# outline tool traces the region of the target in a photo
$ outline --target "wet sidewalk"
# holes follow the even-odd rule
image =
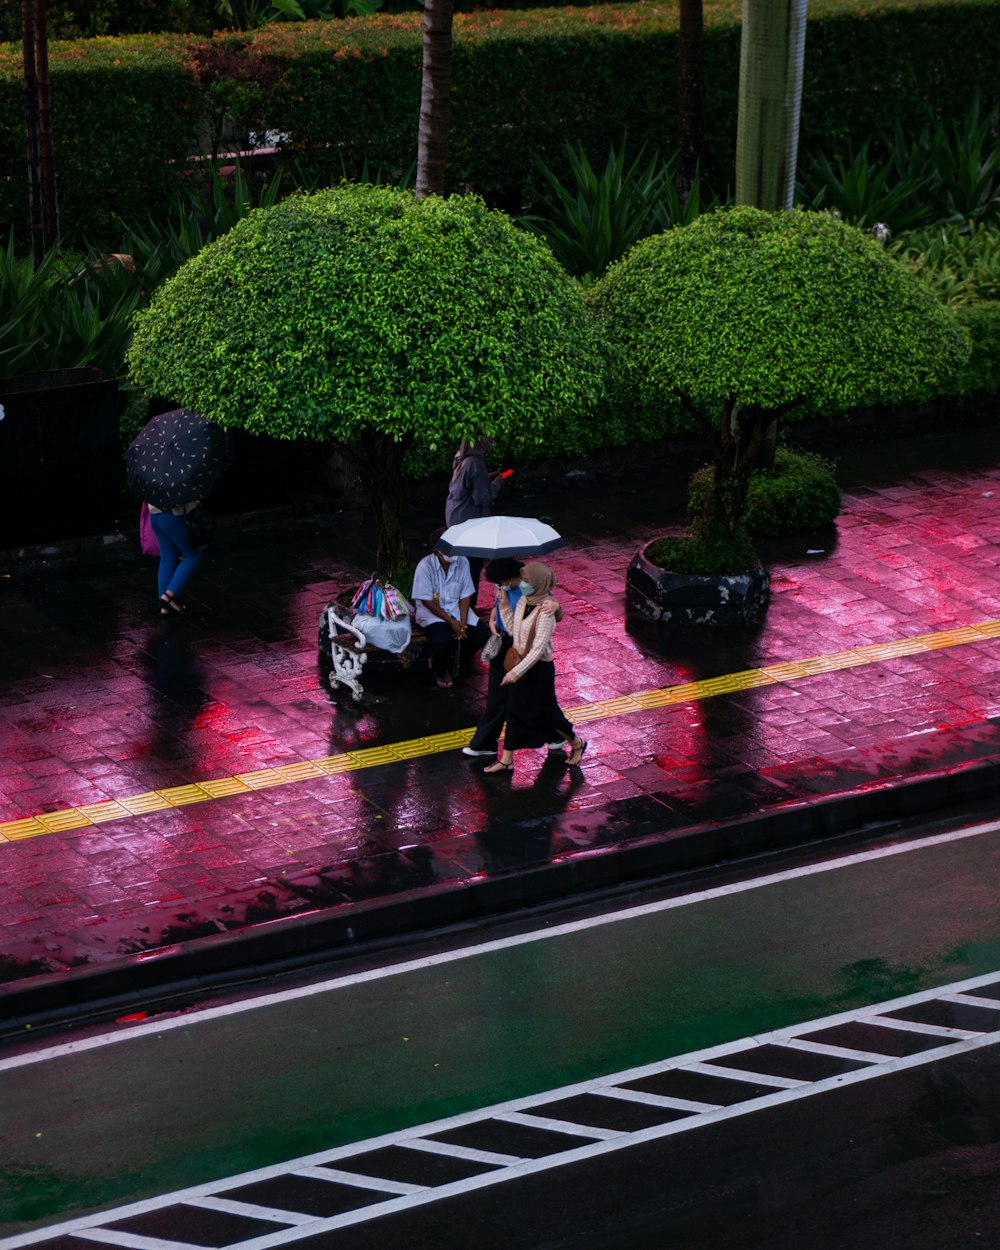
[[[476,662],[452,691],[438,690],[423,670],[367,676],[362,702],[323,687],[317,666],[316,625],[324,603],[368,574],[358,516],[330,514],[222,533],[190,589],[187,617],[162,623],[152,606],[153,564],[136,556],[6,568],[0,594],[0,1023],[182,981],[206,983],[235,969],[317,958],[346,943],[444,925],[829,835],[994,792],[1000,775],[1000,436],[984,428],[955,441],[923,439],[844,457],[845,508],[834,527],[763,547],[772,575],[772,602],[760,630],[664,631],[624,618],[624,571],[637,548],[668,521],[657,475],[608,481],[584,474],[510,501],[510,511],[546,514],[570,542],[551,557],[565,614],[557,635],[557,694],[590,745],[579,769],[541,751],[519,753],[514,776],[483,776],[483,763],[460,754],[485,703],[486,673]]]

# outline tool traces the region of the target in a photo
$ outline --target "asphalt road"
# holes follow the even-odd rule
[[[11,1046],[0,1060],[0,1250],[21,1245],[241,1245],[477,1247],[716,1247],[935,1246],[997,1245],[994,1192],[1000,1137],[993,1020],[1000,1029],[1000,1010],[950,1005],[932,1021],[880,1025],[880,1037],[904,1038],[894,1054],[858,1059],[869,1047],[840,1035],[807,1076],[756,1072],[735,1085],[739,1098],[687,1096],[673,1109],[636,1080],[679,1081],[675,1071],[724,1052],[762,1054],[761,1036],[778,1030],[782,1047],[878,1011],[919,1013],[949,986],[962,1004],[1000,982],[1000,920],[995,895],[1000,835],[992,824],[881,846],[831,861],[770,870],[677,897],[373,966],[355,972],[38,1047]],[[399,1133],[433,1143],[418,1148],[446,1169],[476,1163],[480,1179],[395,1180],[394,1207],[363,1223],[340,1190],[346,1158],[399,1147]],[[610,1097],[654,1118],[579,1136],[557,1126],[576,1111],[567,1098],[608,1099],[592,1082],[620,1089]],[[297,1177],[319,1183],[325,1200],[285,1225],[278,1175],[327,1166],[338,1174]],[[85,1240],[65,1226],[106,1208],[139,1203],[131,1212],[105,1216]],[[415,1201],[412,1188],[435,1185],[441,1193]],[[210,1211],[213,1232],[187,1226]],[[485,1107],[495,1140],[479,1137]],[[372,1184],[368,1205],[387,1196]],[[164,1197],[194,1187],[187,1200]]]

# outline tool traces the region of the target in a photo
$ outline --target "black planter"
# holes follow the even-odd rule
[[[647,560],[644,549],[636,554],[629,566],[626,579],[626,609],[650,619],[676,625],[745,625],[759,622],[768,604],[770,579],[767,569],[759,562],[746,574],[710,576],[676,573],[659,567]]]
[[[0,498],[0,548],[39,543],[49,539],[113,531],[119,517],[123,474],[117,407],[118,382],[90,367],[11,377],[0,381]]]

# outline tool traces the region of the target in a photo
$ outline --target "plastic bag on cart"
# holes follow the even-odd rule
[[[410,645],[412,633],[409,615],[405,615],[397,619],[386,619],[356,612],[350,623],[364,634],[368,643],[392,653],[402,653]]]

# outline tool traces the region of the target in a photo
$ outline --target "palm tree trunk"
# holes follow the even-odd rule
[[[736,202],[770,211],[788,210],[793,207],[805,41],[807,0],[743,0],[736,172]]]
[[[38,93],[36,69],[36,26],[34,0],[22,0],[22,39],[25,92],[25,113],[30,233],[35,266],[40,266],[45,253],[41,162],[40,149]]]
[[[452,69],[452,40],[453,0],[425,0],[423,21],[421,98],[418,135],[418,150],[415,191],[418,199],[433,194],[446,195],[445,170],[448,144]]]
[[[704,136],[703,0],[679,0],[679,40],[678,157],[676,179],[677,192],[683,204],[687,202],[703,156]]]
[[[38,117],[40,158],[44,213],[44,228],[47,245],[51,247],[57,243],[60,235],[56,176],[53,146],[51,96],[49,74],[46,0],[35,0],[35,50],[37,66]]]

